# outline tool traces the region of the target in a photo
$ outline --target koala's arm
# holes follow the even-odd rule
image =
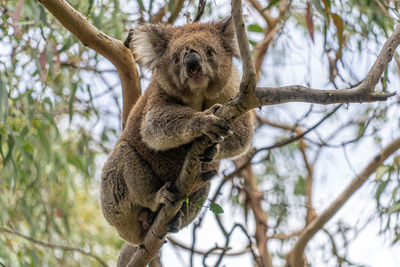
[[[190,142],[196,138],[204,134],[219,136],[217,135],[225,136],[229,133],[230,128],[226,121],[218,118],[214,115],[212,110],[207,110],[203,112],[198,112],[184,105],[174,101],[169,101],[160,97],[157,102],[153,99],[145,113],[141,126],[141,133],[143,141],[152,148],[158,150],[165,150],[177,147]]]
[[[237,119],[232,125],[231,129],[233,133],[225,138],[223,142],[220,144],[219,151],[217,155],[216,159],[229,158],[237,156],[247,151],[250,147],[254,131],[254,125],[255,117],[253,111],[249,111],[242,116]]]

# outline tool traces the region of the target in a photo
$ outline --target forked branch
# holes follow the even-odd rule
[[[117,70],[121,80],[123,99],[122,122],[123,128],[129,114],[130,110],[140,95],[141,92],[140,87],[138,72],[133,56],[129,49],[124,46],[124,43],[107,35],[100,31],[88,21],[88,19],[70,5],[65,0],[39,0],[42,5],[68,30],[73,34],[86,46],[91,48],[109,60],[110,60]]]

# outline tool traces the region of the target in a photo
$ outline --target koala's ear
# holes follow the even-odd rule
[[[232,53],[234,57],[240,57],[240,55],[236,38],[235,30],[233,21],[232,16],[229,16],[215,23],[215,26],[219,32],[222,38],[224,47],[227,51]]]
[[[171,35],[171,31],[170,27],[158,24],[154,24],[152,25],[140,25],[135,29],[134,29],[132,38],[129,47],[134,55],[136,61],[144,67],[151,69],[157,68],[160,59],[165,52],[167,48]]]

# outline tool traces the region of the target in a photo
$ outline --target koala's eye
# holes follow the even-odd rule
[[[179,58],[178,54],[174,54],[173,57],[173,62],[176,64],[180,63],[179,62]]]
[[[207,58],[208,57],[212,57],[215,53],[215,51],[213,49],[209,48],[206,53]]]

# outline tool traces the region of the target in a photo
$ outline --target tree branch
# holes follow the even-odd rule
[[[123,101],[122,120],[123,128],[125,124],[131,108],[138,98],[141,92],[137,68],[132,54],[129,49],[125,47],[121,41],[113,38],[101,32],[88,21],[84,16],[63,0],[39,0],[42,5],[68,30],[73,34],[86,46],[91,48],[111,61],[118,71],[122,86]]]
[[[334,216],[337,212],[348,200],[364,183],[373,172],[391,155],[397,150],[400,149],[400,137],[388,145],[377,155],[374,158],[364,169],[359,175],[354,178],[350,184],[334,202],[319,216],[314,219],[305,229],[300,236],[293,249],[288,255],[288,259],[291,267],[303,267],[303,260],[304,250],[307,244],[315,234],[318,231],[324,226],[326,222]]]
[[[199,22],[204,12],[206,3],[206,0],[199,0],[198,9],[197,13],[192,23]]]
[[[194,253],[202,255],[206,255],[207,253],[207,251],[205,251],[197,249],[192,249],[192,247],[188,246],[173,238],[169,237],[168,236],[167,240],[178,247],[188,251],[192,251]],[[249,246],[239,251],[231,252],[227,252],[226,251],[225,256],[239,256],[248,253],[250,250]],[[211,252],[208,254],[215,255],[221,255],[221,253],[217,252]]]
[[[93,258],[98,261],[101,265],[107,267],[108,265],[98,256],[90,252],[88,252],[80,248],[72,247],[70,246],[60,245],[44,242],[25,235],[13,230],[0,226],[0,231],[15,235],[25,239],[36,244],[53,249],[59,249],[67,251],[77,252],[82,254]]]
[[[267,220],[267,214],[262,207],[262,203],[263,195],[258,189],[258,182],[252,170],[251,165],[247,165],[241,172],[244,178],[244,190],[246,195],[246,199],[248,199],[252,209],[255,219],[256,227],[254,235],[256,239],[257,245],[260,261],[262,267],[272,267],[272,259],[271,255],[268,250],[267,246],[268,238],[266,234],[268,229]],[[245,158],[240,158],[235,162],[237,166],[243,165],[247,159]]]

